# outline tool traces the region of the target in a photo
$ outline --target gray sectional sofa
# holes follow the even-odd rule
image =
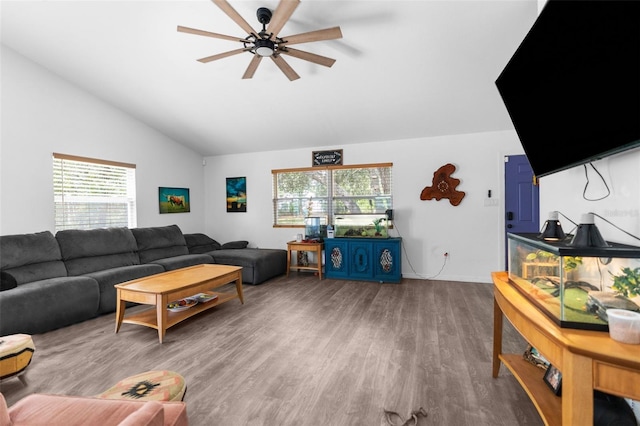
[[[49,231],[27,234],[0,236],[0,336],[18,333],[37,334],[89,319],[99,315],[115,312],[116,306],[115,284],[171,270],[203,263],[229,264],[243,267],[243,283],[258,284],[286,272],[286,250],[245,248],[247,242],[234,242],[223,245],[203,234],[183,234],[177,225],[161,227],[139,228],[114,228],[87,230],[60,230],[55,236]]]

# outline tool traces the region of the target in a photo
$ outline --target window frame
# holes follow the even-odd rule
[[[135,164],[58,153],[54,152],[52,156],[52,168],[54,208],[54,223],[55,231],[70,229],[91,229],[113,227],[127,227],[132,228],[137,226],[137,212]],[[98,191],[79,179],[71,179],[71,187],[65,186],[65,165],[72,166],[67,169],[77,173],[94,168],[92,176],[103,174],[112,174],[113,168],[118,168],[115,179],[118,185],[98,185],[101,191],[108,190],[103,194],[98,195]],[[76,198],[76,204],[89,206],[93,203],[102,205],[102,209],[93,210],[89,208],[84,214],[78,213],[74,218],[86,219],[84,221],[70,220],[66,212],[70,209],[65,209],[65,198]],[[109,204],[121,205],[119,213],[110,214],[114,211],[109,209]],[[126,225],[123,221],[122,204],[126,204]],[[80,189],[80,194],[70,195],[69,187],[75,190]],[[117,174],[123,174],[122,178],[117,179]],[[99,216],[102,220],[96,222],[95,218]],[[121,219],[113,221],[114,217]],[[69,200],[67,204],[73,204]],[[85,193],[81,191],[86,188]]]
[[[313,197],[310,201],[324,201],[327,207],[326,212],[322,212],[319,216],[326,215],[326,219],[320,222],[324,225],[333,225],[332,218],[334,211],[334,200],[337,198],[366,198],[366,196],[336,197],[333,193],[333,171],[337,170],[352,169],[389,168],[391,173],[390,184],[391,188],[389,196],[391,200],[391,204],[390,208],[393,208],[393,185],[392,173],[393,163],[389,162],[385,163],[373,163],[350,165],[334,165],[280,169],[272,169],[272,220],[274,228],[304,228],[305,224],[286,224],[278,223],[278,202],[289,198],[277,198],[278,186],[277,175],[285,173],[308,172],[314,172],[320,170],[327,170],[327,197]],[[302,200],[302,197],[295,197],[294,200]],[[318,217],[317,213],[314,217]]]

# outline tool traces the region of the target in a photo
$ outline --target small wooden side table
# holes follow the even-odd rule
[[[302,270],[310,270],[317,271],[320,281],[322,278],[322,253],[324,246],[324,242],[305,242],[289,241],[287,244],[287,278],[291,269]],[[306,266],[298,265],[291,265],[291,261],[292,251],[307,251],[316,253],[317,263],[310,263]]]

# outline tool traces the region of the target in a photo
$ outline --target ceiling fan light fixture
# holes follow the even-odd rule
[[[255,53],[263,57],[272,56],[275,50],[275,43],[268,39],[258,39],[255,43]]]

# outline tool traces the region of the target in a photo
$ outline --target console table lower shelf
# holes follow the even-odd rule
[[[636,400],[640,399],[640,346],[613,341],[607,332],[561,328],[544,314],[510,284],[506,272],[493,272],[494,291],[493,377],[498,378],[500,365],[504,364],[518,381],[532,401],[546,425],[581,426],[593,424],[593,389],[607,393]],[[502,354],[503,317],[507,318],[517,331],[554,366],[562,372],[562,397],[555,396],[543,381],[544,371],[526,361],[521,354]]]

